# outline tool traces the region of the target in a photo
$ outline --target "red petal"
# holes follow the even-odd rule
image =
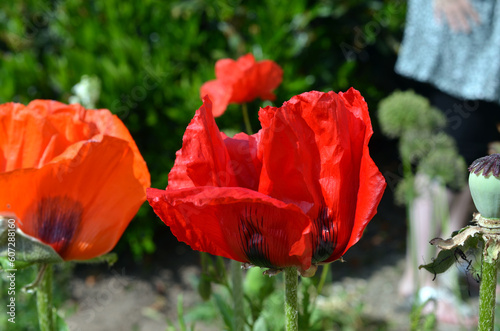
[[[225,111],[230,101],[232,93],[232,85],[223,82],[218,80],[214,80],[204,83],[200,90],[200,95],[203,99],[208,96],[213,103],[212,111],[214,117],[218,117],[222,115]]]
[[[274,61],[267,60],[256,62],[252,54],[246,54],[235,61],[231,59],[224,59],[217,61],[215,68],[217,81],[220,85],[209,89],[218,91],[213,93],[214,97],[216,94],[220,97],[224,93],[224,101],[228,97],[228,103],[241,103],[250,102],[259,97],[263,100],[274,100],[275,96],[272,92],[282,81],[283,71]],[[218,103],[215,109],[219,110]],[[205,93],[210,94],[202,91],[202,97]],[[219,113],[214,110],[214,115]],[[204,91],[208,91],[207,87]]]
[[[268,100],[272,101],[275,100],[275,95],[271,92],[275,89],[281,84],[283,75],[283,69],[274,62],[269,60],[265,60],[258,63],[254,69],[256,78],[254,79],[255,85],[255,93],[246,97],[248,98],[252,98],[252,100],[257,97],[263,100]]]
[[[281,68],[274,62],[270,60],[266,60],[255,63],[254,61],[250,66],[248,60],[242,61],[238,60],[240,73],[242,72],[240,79],[234,81],[233,94],[230,101],[237,103],[251,102],[258,97],[264,100],[274,100],[275,96],[272,91],[279,86],[282,80],[283,72]]]
[[[154,189],[148,189],[147,194],[149,202],[155,212],[171,230],[178,240],[186,243],[194,249],[229,258],[242,262],[253,262],[247,258],[246,245],[253,242],[263,244],[268,250],[266,255],[271,265],[275,267],[297,266],[307,270],[311,262],[310,239],[309,235],[310,227],[310,222],[300,209],[291,204],[286,204],[253,191],[240,188],[227,188],[205,187],[165,191]],[[243,229],[253,229],[250,234]]]
[[[259,118],[262,122],[261,145],[259,154],[262,158],[263,165],[260,180],[259,192],[269,195],[279,200],[299,205],[307,214],[314,205],[317,209],[324,204],[321,188],[319,181],[321,168],[320,149],[316,138],[315,127],[311,127],[307,121],[308,117],[318,116],[323,117],[325,125],[331,125],[332,119],[327,118],[331,112],[319,110],[313,113],[312,111],[316,105],[305,100],[298,99],[295,97],[280,108],[266,107],[259,112]],[[310,94],[306,93],[298,97],[313,97],[314,93]],[[326,131],[321,132],[321,134],[332,134],[331,127]],[[315,212],[311,213],[315,216]]]
[[[386,183],[384,178],[370,156],[368,146],[369,140],[373,132],[369,115],[366,103],[363,98],[357,90],[351,88],[345,93],[339,93],[346,103],[353,114],[367,125],[367,131],[365,135],[362,160],[361,159],[359,187],[356,211],[355,221],[350,239],[345,249],[344,253],[353,245],[359,241],[367,225],[376,213],[378,205],[382,197],[386,187]]]
[[[211,109],[211,103],[209,98],[205,98],[204,103],[197,111],[194,117],[188,126],[183,137],[183,146],[176,154],[176,159],[174,165],[169,174],[168,190],[196,186],[237,186],[236,181],[229,162],[230,158],[227,151],[221,134],[214,120]]]
[[[310,92],[294,97],[280,108],[268,107],[260,110],[259,115],[263,128],[259,153],[264,158],[259,191],[286,202],[292,202],[302,207],[312,219],[320,219],[323,208],[327,208],[327,219],[334,223],[330,228],[335,230],[335,250],[329,261],[338,258],[361,237],[363,230],[375,212],[385,186],[383,178],[368,154],[368,143],[372,130],[366,105],[359,92],[352,89],[343,96],[332,93]],[[312,236],[321,236],[318,232]]]
[[[237,186],[252,188],[257,188],[260,172],[260,162],[257,158],[257,147],[259,135],[250,136],[240,133],[233,138],[229,138],[219,131],[212,114],[210,99],[205,98],[204,103],[196,113],[184,134],[182,148],[176,154],[176,161],[169,175],[168,190],[198,186],[216,186],[220,187]]]
[[[216,79],[225,83],[232,84],[241,79],[244,79],[243,74],[244,76],[245,71],[249,69],[255,64],[255,60],[252,54],[247,54],[239,58],[237,61],[230,59],[222,59],[216,62],[215,69]]]
[[[254,190],[258,189],[260,173],[262,167],[262,163],[257,154],[260,137],[260,132],[251,136],[244,133],[236,134],[233,138],[225,137],[224,142],[230,157],[230,166],[233,170],[237,182],[237,186]]]

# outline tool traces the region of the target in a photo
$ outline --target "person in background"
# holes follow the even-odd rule
[[[459,151],[469,165],[476,159],[488,154],[488,144],[500,138],[497,125],[500,121],[500,4],[494,0],[409,0],[404,35],[395,68],[396,72],[407,79],[413,89],[418,93],[428,98],[432,105],[441,110],[447,118],[447,133],[455,139]],[[399,286],[399,294],[410,299],[416,292],[416,283],[421,286],[417,296],[422,303],[431,298],[435,299],[434,311],[440,321],[450,323],[467,323],[466,314],[445,288],[446,282],[432,282],[433,275],[425,271],[415,272],[419,265],[414,265],[408,256],[404,275]],[[416,244],[420,264],[428,263],[432,257],[432,248],[429,244],[430,239],[440,236],[444,238],[450,237],[452,233],[435,233],[436,225],[432,224],[434,211],[433,198],[436,188],[432,180],[422,175],[417,175],[416,184],[418,196],[414,204],[412,219],[418,222],[414,226],[418,240]],[[452,231],[462,228],[472,218],[473,206],[468,186],[459,192],[447,191],[450,211],[450,227]],[[414,274],[418,274],[419,280],[414,279]]]

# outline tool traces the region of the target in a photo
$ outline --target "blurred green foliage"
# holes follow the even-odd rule
[[[430,105],[429,100],[422,96],[410,90],[406,91],[396,91],[389,96],[380,101],[378,115],[382,132],[389,137],[394,138],[402,138],[406,135],[408,131],[415,131],[415,135],[423,132],[422,137],[414,137],[408,140],[413,140],[419,138],[424,138],[429,132],[433,132],[446,127],[446,120],[445,115],[436,108]]]
[[[395,190],[395,202],[401,205],[410,204],[417,194],[414,181],[416,173],[425,174],[431,179],[455,189],[461,189],[466,183],[467,166],[463,157],[459,155],[455,140],[444,131],[446,124],[446,118],[439,110],[431,105],[429,100],[411,90],[406,91],[396,91],[380,101],[377,114],[380,125],[381,132],[390,138],[399,138],[399,152],[404,170],[404,179],[399,182]]]
[[[321,277],[318,272],[315,276],[309,278],[305,277],[300,277],[299,312],[299,330],[319,331],[324,330],[341,330],[352,331],[356,330],[379,331],[390,330],[389,324],[385,321],[378,320],[368,315],[363,311],[364,293],[361,289],[352,290],[348,291],[342,288],[333,289],[330,287],[326,290],[321,284]],[[244,281],[244,307],[246,319],[246,330],[258,331],[285,330],[285,318],[283,313],[284,299],[283,273],[270,277],[262,273],[265,271],[257,266],[246,270]],[[170,321],[167,330],[187,330],[191,328],[195,330],[203,330],[203,323],[222,330],[235,330],[233,325],[234,311],[232,304],[231,287],[223,281],[214,283],[213,292],[208,300],[186,310],[178,304],[178,328],[176,329],[174,322]],[[326,267],[325,278],[331,278],[331,274]],[[322,293],[322,289],[328,293],[335,292],[334,296]],[[202,278],[193,280],[198,283]],[[193,288],[199,287],[193,283]],[[321,272],[325,271],[324,265]],[[182,300],[182,296],[177,299]]]
[[[213,79],[215,62],[224,57],[235,58],[252,51],[257,60],[268,59],[276,61],[284,69],[284,80],[276,92],[278,106],[295,95],[312,90],[346,90],[352,86],[359,90],[373,110],[380,99],[394,89],[393,67],[405,17],[406,2],[401,0],[298,0],[294,1],[274,0],[245,1],[195,0],[174,1],[146,0],[142,1],[42,0],[19,0],[0,2],[0,103],[15,101],[25,103],[37,98],[52,99],[68,102],[72,88],[85,75],[98,77],[101,82],[101,95],[96,107],[109,109],[123,120],[133,135],[150,169],[153,187],[164,188],[167,184],[167,175],[174,161],[175,153],[181,146],[184,129],[201,103],[198,91],[203,82]],[[136,259],[155,250],[155,228],[164,226],[145,204],[127,230],[117,250],[130,246]],[[222,130],[243,131],[239,108],[231,105],[227,112],[217,120]],[[254,127],[258,127],[257,110],[262,104],[259,100],[248,106]]]

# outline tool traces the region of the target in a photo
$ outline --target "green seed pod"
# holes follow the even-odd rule
[[[500,219],[500,154],[494,154],[477,159],[473,162],[469,168],[470,173],[469,178],[469,184],[472,197],[475,205],[482,217],[492,219]]]

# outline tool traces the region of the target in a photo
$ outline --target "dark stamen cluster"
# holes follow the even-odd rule
[[[487,176],[491,173],[496,177],[500,177],[500,154],[492,154],[487,156],[479,158],[472,163],[469,168],[469,172],[473,172],[474,174],[478,175],[482,172],[482,176]]]
[[[319,210],[317,218],[313,221],[313,237],[312,241],[314,252],[313,250],[312,262],[317,263],[321,262],[329,258],[333,253],[335,249],[337,240],[336,237],[335,225],[333,221],[333,217],[328,215],[328,208],[323,207]]]
[[[37,221],[38,226],[36,229],[37,233],[35,234],[39,239],[48,244],[56,244],[58,253],[63,256],[68,247],[80,224],[82,218],[83,208],[80,203],[66,196],[58,196],[54,197],[45,197],[40,200],[33,216]]]
[[[240,242],[242,246],[242,249],[246,256],[249,262],[256,266],[271,268],[275,268],[270,261],[269,256],[270,255],[269,246],[266,241],[266,238],[262,235],[261,230],[264,226],[264,218],[261,216],[259,217],[246,210],[244,216],[240,217],[239,229],[240,237]]]

